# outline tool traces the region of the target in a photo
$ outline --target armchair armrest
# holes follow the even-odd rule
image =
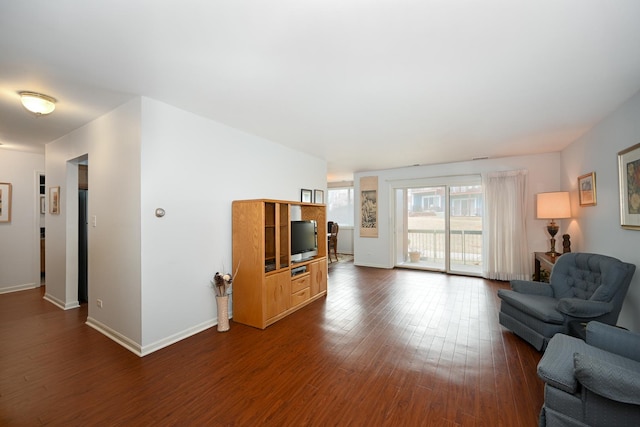
[[[553,297],[553,289],[549,284],[541,282],[530,281],[522,280],[512,280],[510,283],[512,290],[513,290],[519,293],[546,296]]]
[[[633,360],[640,362],[640,334],[596,321],[592,321],[587,324],[586,333],[586,341],[588,344]]]
[[[628,362],[634,365],[624,367],[586,354],[574,353],[574,359],[575,375],[577,380],[586,388],[597,394],[616,401],[631,404],[640,405],[640,363],[633,361]]]
[[[563,298],[559,300],[556,308],[560,312],[574,317],[585,318],[594,318],[610,312],[613,310],[613,304],[609,302],[604,302],[584,300],[577,298]]]

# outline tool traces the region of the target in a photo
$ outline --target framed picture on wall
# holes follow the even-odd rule
[[[637,144],[618,153],[619,184],[620,196],[620,204],[621,226],[624,228],[640,230],[640,144]]]
[[[578,177],[578,186],[579,202],[580,206],[596,206],[596,187],[595,172],[592,172]]]
[[[315,191],[314,189],[314,203],[319,204],[324,204],[324,192],[325,191],[316,189]]]
[[[312,190],[308,189],[301,189],[301,202],[306,203],[312,203]]]
[[[60,186],[54,187],[49,187],[49,210],[50,214],[60,214]]]
[[[0,183],[0,222],[11,222],[12,187],[12,183]]]

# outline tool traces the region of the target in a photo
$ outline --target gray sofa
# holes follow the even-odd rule
[[[561,334],[555,335],[550,341],[545,353],[538,365],[538,375],[545,383],[545,397],[539,420],[539,426],[604,426],[609,427],[636,426],[640,425],[640,334],[597,322],[589,322],[586,331],[586,342],[576,338]]]
[[[635,271],[635,265],[623,262],[615,258],[603,255],[587,253],[567,253],[558,258],[552,270],[549,284],[540,282],[517,280],[512,281],[510,290],[502,289],[497,292],[502,301],[499,314],[499,323],[509,329],[539,350],[544,350],[552,336],[558,333],[568,334],[571,323],[578,324],[595,320],[612,325],[616,323],[632,277]]]

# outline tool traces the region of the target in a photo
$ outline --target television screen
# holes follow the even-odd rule
[[[304,254],[304,253],[317,251],[316,226],[316,222],[311,220],[307,221],[291,221],[291,255],[300,254]],[[316,254],[310,254],[311,257]]]

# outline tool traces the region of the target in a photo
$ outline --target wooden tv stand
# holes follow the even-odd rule
[[[325,296],[327,292],[327,253],[326,226],[326,205],[265,199],[233,201],[232,209],[233,268],[238,270],[233,282],[233,321],[263,329],[310,303]],[[298,210],[301,220],[315,220],[317,224],[318,255],[312,259],[297,263],[291,262],[290,247],[291,213]]]

